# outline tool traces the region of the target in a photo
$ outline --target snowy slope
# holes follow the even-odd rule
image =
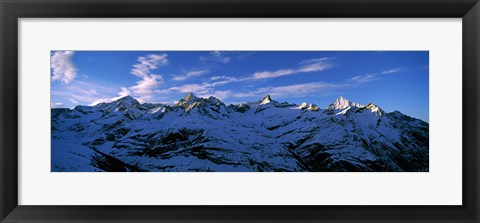
[[[267,96],[258,101],[234,105],[226,105],[215,97],[201,98],[188,94],[173,106],[158,104],[141,104],[133,98],[128,96],[111,103],[103,103],[93,106],[78,106],[73,109],[52,109],[52,171],[253,171],[428,171],[428,123],[405,115],[397,111],[388,114],[377,106],[370,103],[364,106],[340,97],[325,109],[320,109],[317,105],[304,103],[298,105],[286,102],[280,103]]]

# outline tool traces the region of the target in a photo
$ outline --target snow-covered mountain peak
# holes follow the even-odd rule
[[[301,109],[307,108],[310,106],[305,102],[302,103],[297,107]]]
[[[189,112],[193,110],[193,109],[197,107],[201,107],[203,108],[207,107],[216,108],[212,110],[216,110],[217,112],[222,108],[220,107],[225,107],[225,104],[218,99],[218,98],[211,96],[207,98],[203,98],[197,97],[191,93],[189,93],[183,98],[178,101],[179,102],[174,105],[174,107],[180,107],[186,110],[185,111],[185,112]]]
[[[338,110],[347,108],[351,107],[355,107],[359,108],[363,107],[362,105],[352,102],[348,100],[341,96],[339,96],[334,103],[330,104],[327,108],[328,109]]]
[[[317,105],[313,104],[309,104],[308,109],[312,111],[318,111],[319,109],[319,107]]]
[[[208,99],[209,102],[215,104],[219,104],[224,102],[219,101],[221,100],[213,96],[210,96]]]
[[[186,102],[194,102],[199,100],[201,98],[196,97],[193,93],[188,93],[187,95],[183,97],[183,100]]]
[[[137,100],[132,97],[133,96],[128,95],[123,97],[122,97],[116,100],[117,101],[131,101],[135,100],[135,101]]]
[[[296,106],[296,109],[300,109],[302,110],[307,109],[313,111],[318,111],[319,109],[320,108],[316,105],[311,103],[312,104],[308,104],[305,102],[301,103],[300,105]]]
[[[372,103],[370,103],[365,106],[364,107],[365,109],[369,109],[369,110],[377,115],[383,115],[385,113],[381,108],[377,106]]]
[[[116,100],[115,102],[121,102],[129,104],[130,103],[138,103],[138,101],[136,99],[129,95],[128,95],[126,96],[125,96]]]
[[[270,95],[266,95],[266,96],[262,98],[263,99],[258,102],[262,105],[265,104],[272,102],[274,102],[271,97]]]
[[[188,94],[178,101],[174,106],[177,107],[188,107],[188,106],[193,104],[197,104],[196,102],[202,101],[200,100],[202,99],[197,97],[192,93],[188,93]]]
[[[140,104],[136,99],[129,95],[127,95],[113,102],[109,103],[110,105],[106,104],[110,107],[112,104],[115,109],[116,111],[125,110],[135,107],[138,107]]]

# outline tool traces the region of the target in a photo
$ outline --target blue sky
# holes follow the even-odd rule
[[[142,102],[151,102],[173,104],[186,94],[191,92],[200,97],[215,96],[227,104],[256,101],[269,93],[274,100],[296,103],[313,103],[325,108],[340,95],[349,100],[361,104],[374,103],[388,112],[398,110],[405,114],[428,121],[429,87],[429,51],[220,51],[51,51],[51,107],[72,107],[79,105],[88,105],[115,100],[123,96],[130,95]]]

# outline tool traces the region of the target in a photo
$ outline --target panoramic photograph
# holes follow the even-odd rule
[[[51,116],[51,172],[429,172],[429,51],[91,51],[55,50],[50,52]]]

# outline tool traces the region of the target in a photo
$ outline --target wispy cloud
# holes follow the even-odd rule
[[[151,74],[147,76],[146,76],[139,81],[137,83],[135,86],[129,87],[129,89],[132,93],[132,95],[136,97],[141,101],[148,101],[152,99],[153,97],[153,93],[155,88],[157,88],[159,84],[163,83],[163,81],[162,76],[155,74]]]
[[[183,93],[188,93],[205,94],[209,93],[211,90],[210,86],[211,85],[203,83],[205,84],[188,84],[180,86],[172,87],[167,90],[168,91],[177,91]]]
[[[316,59],[313,59],[302,61],[300,66],[294,68],[271,71],[263,71],[254,73],[243,77],[223,76],[212,76],[209,81],[198,84],[189,84],[171,87],[163,90],[156,90],[155,93],[167,94],[173,91],[175,92],[188,93],[194,93],[200,96],[214,96],[218,98],[225,99],[231,96],[237,97],[260,94],[262,90],[266,92],[266,89],[259,89],[255,92],[239,93],[235,93],[231,91],[219,91],[215,89],[216,87],[228,84],[230,83],[261,79],[274,78],[301,73],[322,71],[330,68],[334,66],[329,62],[329,58],[320,58]],[[290,89],[292,89],[296,86],[292,86],[288,89],[276,88],[270,89],[272,95],[281,95],[280,91],[284,90],[286,93]],[[315,87],[326,87],[318,83],[311,86]],[[299,92],[303,92],[303,90],[299,90]],[[179,79],[183,79],[183,75],[182,77]],[[309,87],[307,84],[305,87]]]
[[[63,83],[67,84],[74,80],[77,75],[77,69],[72,61],[72,58],[75,53],[74,51],[56,51],[51,57],[52,81],[58,80],[63,82]]]
[[[59,102],[52,102],[51,104],[51,108],[63,108],[64,106],[64,104]]]
[[[154,91],[154,89],[158,87],[159,84],[163,83],[163,79],[161,75],[152,73],[152,71],[157,69],[168,64],[167,54],[150,54],[148,55],[139,57],[137,60],[138,63],[133,65],[131,72],[134,75],[142,79],[133,86],[128,88],[128,92],[138,99],[139,101],[143,102],[152,100]],[[122,88],[122,92],[118,93],[126,92]]]
[[[301,62],[302,66],[296,68],[276,70],[277,71],[266,71],[258,72],[254,73],[250,79],[256,79],[273,78],[290,75],[301,73],[305,73],[323,71],[333,67],[333,65],[329,62],[329,58],[320,58],[316,59],[311,59],[305,60]]]
[[[124,87],[121,87],[121,91],[119,92],[117,97],[109,98],[103,98],[97,99],[90,104],[90,106],[92,106],[101,103],[106,103],[115,101],[123,97],[130,95],[131,93],[129,89]]]
[[[300,73],[304,73],[324,71],[333,67],[333,65],[330,61],[329,62],[330,58],[318,58],[312,59],[305,60],[299,63],[301,66],[293,68],[275,70],[273,71],[261,71],[253,73],[253,74],[242,77],[236,78],[238,77],[226,76],[215,76],[210,78],[211,84],[213,86],[218,86],[227,84],[235,82],[272,78],[276,78],[284,76],[292,75]]]
[[[303,96],[313,92],[317,92],[336,87],[338,85],[319,82],[305,84],[291,85],[278,87],[260,88],[250,92],[236,92],[229,90],[219,90],[217,87],[231,83],[252,80],[275,78],[302,73],[319,72],[333,67],[329,58],[315,58],[302,61],[295,67],[270,71],[261,71],[249,74],[242,77],[224,76],[217,76],[211,77],[208,81],[201,83],[173,86],[163,89],[159,89],[159,85],[163,83],[163,79],[162,75],[153,73],[157,69],[170,63],[166,54],[149,54],[149,55],[138,57],[136,64],[132,65],[131,74],[140,79],[135,85],[128,87],[121,87],[116,97],[104,97],[111,94],[98,93],[90,88],[78,89],[77,93],[70,98],[78,102],[83,102],[87,101],[92,105],[104,102],[111,102],[130,94],[141,102],[151,102],[175,92],[178,93],[188,93],[192,92],[201,97],[206,97],[213,96],[218,98],[224,100],[230,97],[252,97],[260,95],[269,94],[276,97],[285,97],[293,95]],[[210,71],[207,69],[197,70],[192,70],[184,74],[174,76],[172,80],[177,81],[185,80],[203,75]],[[219,58],[224,55],[220,52],[211,52],[212,57]]]
[[[181,81],[186,80],[190,78],[201,76],[204,74],[208,73],[209,70],[207,69],[203,69],[205,70],[193,70],[186,73],[182,75],[175,75],[172,79],[175,81]]]
[[[322,61],[318,61],[320,62],[317,62],[305,65],[296,70],[297,73],[303,73],[312,72],[323,71],[331,68],[333,65],[329,63]]]
[[[292,97],[293,94],[296,97],[300,97],[305,96],[310,94],[324,91],[332,89],[346,86],[346,84],[339,84],[320,82],[312,82],[314,83],[309,83],[290,85],[275,87],[259,88],[254,91],[237,93],[233,95],[234,97],[241,98],[260,97],[268,94],[274,97],[280,97],[278,98],[287,97]]]
[[[248,79],[242,78],[239,79],[239,78],[228,76],[215,76],[210,78],[211,83],[210,83],[212,87],[224,85],[229,83],[243,81]]]
[[[290,75],[295,73],[295,70],[289,69],[282,69],[284,70],[270,71],[266,71],[258,72],[254,73],[251,79],[259,79],[270,78],[274,78],[283,76]]]
[[[358,75],[351,78],[350,81],[352,81],[356,83],[361,84],[367,83],[377,79],[377,76],[379,75],[367,74],[365,75]]]
[[[381,72],[381,74],[389,74],[401,72],[408,70],[405,68],[394,68],[392,69],[386,70]]]
[[[128,95],[131,95],[141,102],[141,103],[154,100],[155,89],[163,82],[163,77],[158,74],[154,74],[152,71],[157,69],[168,64],[167,54],[149,54],[149,55],[138,57],[137,62],[131,70],[131,74],[141,79],[135,83],[136,85],[129,87],[121,87],[116,97],[105,97],[99,98],[92,100],[90,105],[95,105],[99,103],[110,102],[117,100]]]
[[[95,101],[100,99],[106,97],[106,95],[114,95],[116,91],[116,88],[107,87],[104,85],[97,84],[92,82],[88,82],[76,80],[67,85],[63,85],[54,90],[52,88],[51,95],[66,100],[67,100],[75,104],[90,104]]]
[[[172,92],[189,93],[193,93],[200,97],[207,98],[211,96],[215,97],[221,100],[223,100],[231,96],[232,95],[232,91],[228,90],[215,90],[215,84],[205,82],[201,84],[187,84],[180,86],[171,87],[167,89],[161,90],[156,90],[157,93],[166,94]]]
[[[256,54],[258,52],[246,52],[240,51],[238,56],[234,59],[242,60]]]
[[[231,57],[227,56],[227,54],[223,52],[219,51],[213,51],[209,53],[209,56],[203,57],[203,56],[199,58],[201,60],[208,61],[208,60],[217,62],[225,64],[229,62],[231,59]]]
[[[226,91],[216,91],[209,93],[203,94],[199,94],[198,96],[203,98],[207,98],[211,96],[218,98],[220,100],[224,100],[228,98],[229,98],[232,93],[232,91],[228,90],[224,90]]]
[[[138,63],[134,65],[131,71],[131,73],[138,77],[142,78],[151,74],[151,71],[156,69],[160,66],[164,66],[164,65],[168,64],[167,54],[148,54],[150,55],[142,56],[137,59]]]
[[[216,62],[217,61],[225,64],[229,62],[231,58],[225,55],[225,53],[218,51],[214,51],[209,53],[215,58]]]
[[[331,59],[327,57],[322,57],[324,58],[316,58],[306,59],[300,62],[299,64],[309,64],[316,63],[329,60]]]
[[[349,79],[348,78],[348,82],[353,82],[359,84],[363,84],[376,80],[380,79],[381,75],[392,74],[406,71],[408,69],[404,68],[391,68],[393,69],[386,70],[379,72],[370,74],[360,75],[355,76]]]

